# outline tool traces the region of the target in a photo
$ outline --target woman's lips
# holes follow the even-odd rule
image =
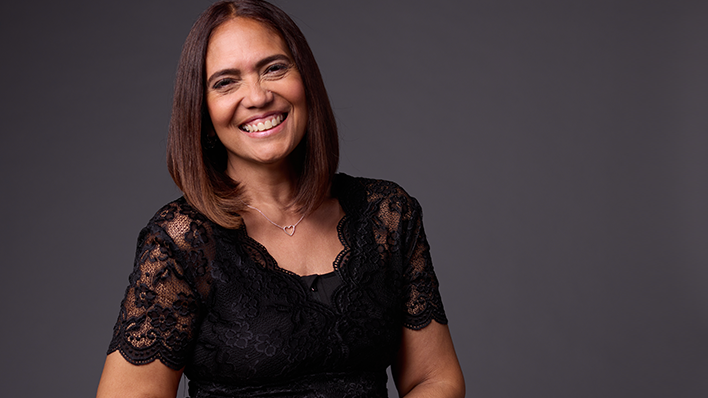
[[[283,122],[287,117],[287,113],[279,113],[281,114],[272,115],[267,117],[263,119],[242,124],[239,128],[244,131],[251,133],[260,132],[265,131],[277,126]]]

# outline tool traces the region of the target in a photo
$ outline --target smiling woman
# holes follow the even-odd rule
[[[238,70],[233,64],[207,71],[207,52],[214,52],[212,41],[226,35],[218,35],[220,28],[236,19],[255,23],[277,42],[277,51],[253,62],[259,67],[272,64],[271,72],[280,67],[274,64],[290,65],[288,74],[299,74],[305,92],[306,114],[301,116],[306,124],[307,133],[290,157],[293,161],[290,170],[294,184],[290,207],[304,213],[311,212],[320,205],[329,192],[332,179],[337,168],[339,153],[336,123],[316,61],[301,31],[283,11],[267,3],[259,1],[220,2],[207,9],[195,23],[186,40],[178,68],[170,132],[168,139],[168,167],[173,178],[190,203],[202,213],[223,226],[234,228],[239,226],[242,220],[237,216],[244,208],[243,178],[232,179],[227,173],[229,155],[222,142],[216,139],[217,133],[206,102],[210,92],[235,82],[234,78],[247,70]],[[246,57],[253,57],[245,43],[225,43],[223,56],[239,51]],[[279,58],[282,62],[270,58]]]
[[[464,395],[464,382],[450,337],[417,201],[395,183],[336,174],[338,151],[336,125],[316,62],[301,32],[284,12],[264,1],[248,0],[215,3],[197,20],[185,44],[177,78],[168,149],[168,168],[184,196],[162,207],[140,233],[135,266],[121,307],[98,390],[98,397],[154,396],[174,397],[182,371],[190,378],[189,392],[192,397],[386,397],[386,368],[390,365],[400,396],[457,397]]]

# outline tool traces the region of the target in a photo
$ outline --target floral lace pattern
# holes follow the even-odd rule
[[[429,253],[419,203],[394,183],[351,177],[339,173],[335,179],[333,190],[346,214],[337,228],[344,248],[333,266],[343,282],[334,290],[330,306],[312,298],[297,275],[280,268],[264,247],[247,235],[245,229],[227,230],[209,221],[181,198],[162,208],[140,233],[135,264],[108,351],[118,350],[130,363],[143,364],[157,359],[175,370],[185,367],[192,397],[225,396],[255,396],[254,391],[288,391],[287,396],[338,396],[367,397],[386,396],[385,368],[393,362],[400,340],[401,327],[421,330],[433,320],[443,324],[447,323]],[[273,380],[286,382],[274,386]]]

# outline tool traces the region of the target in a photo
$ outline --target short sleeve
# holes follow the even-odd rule
[[[441,324],[448,324],[439,290],[439,283],[435,274],[430,254],[430,248],[425,235],[422,219],[422,210],[416,199],[410,197],[409,207],[402,210],[404,245],[405,250],[403,275],[404,289],[404,326],[410,329],[418,330],[424,328],[433,320]]]
[[[135,262],[115,326],[108,353],[118,350],[128,362],[138,365],[149,363],[157,359],[172,369],[179,369],[185,366],[190,353],[196,330],[200,307],[197,293],[185,267],[186,257],[165,231],[152,222],[140,232]]]

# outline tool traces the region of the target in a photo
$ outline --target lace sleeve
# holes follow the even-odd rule
[[[403,213],[404,225],[404,247],[406,251],[404,259],[404,301],[405,305],[404,326],[410,329],[418,330],[427,326],[433,319],[441,324],[447,324],[447,320],[439,291],[439,284],[433,268],[430,253],[430,248],[425,235],[422,220],[422,210],[416,199],[410,198],[410,207]]]
[[[186,256],[161,227],[151,223],[140,232],[134,268],[129,278],[129,284],[122,302],[118,319],[115,326],[108,353],[118,350],[127,361],[136,365],[148,363],[158,359],[170,368],[179,369],[185,365],[190,351],[199,313],[198,295],[189,276],[186,272]]]

